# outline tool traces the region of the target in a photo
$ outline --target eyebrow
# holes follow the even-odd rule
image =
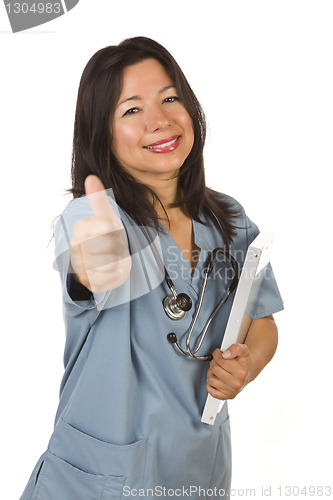
[[[138,96],[139,95],[134,95],[120,102],[117,107],[118,107],[127,102],[130,101],[138,100],[142,100],[142,97]],[[176,89],[175,85],[172,84],[164,87],[158,91],[158,94],[161,94],[166,91],[172,88],[174,88]]]

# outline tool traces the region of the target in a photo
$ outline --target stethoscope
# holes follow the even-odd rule
[[[179,344],[176,334],[172,332],[167,335],[168,340],[179,352],[185,356],[190,356],[194,359],[208,361],[212,359],[212,355],[197,356],[196,354],[200,349],[212,320],[215,316],[220,308],[226,301],[230,295],[235,289],[238,283],[239,278],[238,273],[238,264],[236,260],[227,249],[217,248],[208,254],[204,267],[204,277],[201,284],[201,288],[198,305],[190,326],[187,336],[186,343],[186,351],[183,350]],[[192,333],[195,327],[201,308],[209,275],[210,275],[213,269],[213,264],[217,254],[221,254],[230,261],[233,271],[233,277],[227,290],[209,317],[205,324],[200,336],[196,347],[193,350],[190,345]],[[177,320],[182,319],[192,306],[191,298],[187,294],[183,293],[177,294],[173,283],[165,267],[165,279],[172,293],[165,298],[163,302],[164,310],[169,318]]]
[[[213,319],[221,307],[227,300],[230,295],[235,289],[239,281],[238,264],[236,260],[229,251],[228,244],[225,248],[217,248],[210,252],[206,260],[204,267],[204,277],[201,284],[201,288],[198,306],[193,318],[187,335],[186,344],[186,351],[183,350],[178,341],[176,334],[172,332],[167,335],[167,339],[176,348],[178,352],[187,357],[189,356],[197,360],[211,361],[212,357],[210,354],[201,356],[196,355],[201,347],[206,335],[208,329]],[[233,276],[230,284],[227,290],[209,317],[205,324],[198,341],[197,345],[192,349],[190,344],[192,334],[196,324],[201,308],[207,284],[208,278],[213,269],[214,261],[219,254],[223,255],[224,259],[228,259],[233,271]],[[165,280],[172,293],[164,298],[163,303],[164,311],[171,320],[181,320],[192,307],[192,301],[189,295],[185,293],[181,293],[177,294],[175,287],[159,254],[150,235],[145,227],[141,226],[150,244],[155,257],[158,262],[164,269]],[[223,237],[224,233],[219,223]]]

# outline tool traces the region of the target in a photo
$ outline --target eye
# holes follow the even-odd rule
[[[135,114],[139,111],[139,108],[135,107],[133,108],[131,108],[126,111],[123,115],[124,116],[129,116]]]
[[[169,103],[177,101],[179,101],[179,98],[176,96],[169,96],[171,97],[167,97],[166,100],[165,98],[163,102]]]

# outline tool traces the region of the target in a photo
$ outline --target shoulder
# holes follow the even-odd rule
[[[242,213],[244,212],[244,209],[240,202],[231,196],[225,193],[219,192],[212,189],[209,189],[209,190],[211,194],[217,202],[229,204],[231,206]]]
[[[222,210],[228,210],[233,217],[233,221],[235,225],[239,225],[241,223],[246,222],[247,216],[244,208],[242,204],[237,200],[228,194],[209,189],[211,195],[214,199],[217,204],[219,204]]]
[[[85,216],[92,214],[92,210],[87,199],[86,194],[76,198],[71,199],[67,204],[63,210],[61,217],[68,219],[74,218],[78,216],[80,217]]]
[[[73,229],[76,222],[80,219],[92,215],[92,210],[85,195],[81,197],[72,199],[67,204],[58,218],[55,225],[55,231],[54,233],[56,241],[65,234],[70,238],[72,237]]]
[[[71,199],[65,207],[58,220],[57,223],[58,226],[64,224],[72,230],[76,222],[81,219],[95,215],[86,195],[81,196],[76,198]],[[124,219],[126,219],[126,214],[120,208],[115,201],[113,196],[108,192],[113,190],[107,190],[107,197],[110,204],[112,208],[124,223]]]
[[[60,254],[67,250],[73,238],[76,223],[81,220],[95,215],[93,210],[86,195],[82,195],[81,197],[75,198],[69,201],[55,223],[54,228],[54,237],[56,248],[56,255]],[[136,226],[133,220],[129,217],[127,213],[119,207],[112,196],[108,195],[108,200],[112,208],[121,221],[126,232],[129,242],[133,248],[136,248],[134,244],[138,239],[138,233],[133,226]]]
[[[236,229],[236,235],[234,239],[234,244],[236,247],[240,245],[241,246],[247,247],[259,233],[258,226],[249,218],[243,205],[237,200],[233,197],[225,193],[220,192],[209,189],[217,203],[219,203],[224,210],[227,209],[233,214],[233,223]]]

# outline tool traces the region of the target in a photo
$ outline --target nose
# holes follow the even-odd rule
[[[170,119],[168,115],[162,106],[157,105],[147,110],[146,115],[146,124],[148,132],[152,132],[163,129],[170,126]]]

